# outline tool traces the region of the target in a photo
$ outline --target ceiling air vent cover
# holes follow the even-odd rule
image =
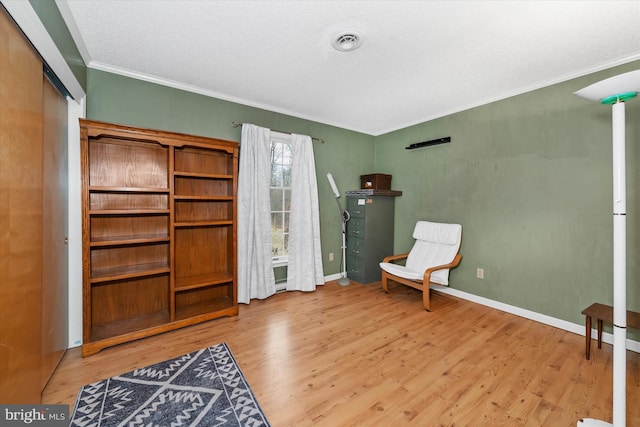
[[[354,32],[345,32],[336,36],[332,44],[335,49],[342,52],[347,52],[352,51],[358,48],[362,43],[362,38],[358,33]]]

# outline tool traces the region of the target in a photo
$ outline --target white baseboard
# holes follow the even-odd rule
[[[455,289],[438,286],[433,288],[434,290],[467,300],[532,320],[574,333],[585,337],[585,326],[566,321],[518,307],[503,303]],[[627,349],[640,354],[640,342],[627,339]],[[603,332],[602,341],[613,345],[613,334],[605,332]],[[597,337],[597,330],[592,328],[592,337]]]
[[[342,273],[337,273],[332,275],[326,276],[324,278],[326,283],[327,282],[337,280],[341,278],[342,278]]]

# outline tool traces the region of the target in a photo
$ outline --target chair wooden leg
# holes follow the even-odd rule
[[[603,321],[602,319],[598,319],[597,321],[597,325],[598,343],[598,348],[601,349],[602,347],[602,337],[603,325]]]
[[[423,304],[426,311],[431,311],[430,296],[430,289],[428,284],[424,284],[423,287]]]
[[[591,316],[587,315],[586,314],[586,319],[585,338],[586,342],[585,355],[587,360],[591,359],[590,358],[591,335],[591,320],[592,322]]]
[[[381,276],[381,281],[383,290],[387,293],[388,293],[388,280],[387,275],[383,272]]]

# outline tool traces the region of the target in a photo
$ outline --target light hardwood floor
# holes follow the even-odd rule
[[[183,354],[224,341],[228,344],[273,426],[477,426],[574,426],[580,417],[589,417],[612,421],[612,347],[606,343],[601,350],[593,343],[590,362],[584,358],[584,337],[463,300],[431,313],[423,311],[420,291],[402,286],[393,286],[390,295],[384,293],[379,284],[340,286],[331,281],[313,293],[289,292],[241,306],[239,317],[220,319],[111,348],[83,360],[78,348],[69,350],[43,393],[43,403],[73,405],[77,392],[82,385]],[[640,426],[640,354],[627,352],[627,426]]]

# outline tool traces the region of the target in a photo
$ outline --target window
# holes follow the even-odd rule
[[[272,133],[271,144],[271,173],[270,194],[271,216],[272,254],[274,266],[282,265],[286,265],[288,254],[289,222],[291,194],[291,176],[292,154],[289,135],[283,134]]]

